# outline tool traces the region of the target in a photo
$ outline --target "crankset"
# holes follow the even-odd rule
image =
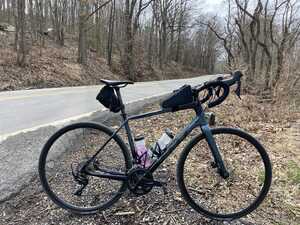
[[[166,192],[165,186],[166,184],[164,183],[159,181],[155,181],[152,174],[151,173],[147,173],[146,169],[139,167],[135,167],[137,168],[132,168],[128,173],[128,182],[127,180],[128,188],[129,190],[136,195],[139,196],[146,194],[151,191],[154,186],[158,187],[162,187],[164,191],[165,194]]]

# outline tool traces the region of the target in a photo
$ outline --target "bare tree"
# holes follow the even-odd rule
[[[113,0],[112,4],[111,5],[109,20],[109,30],[108,34],[107,49],[107,58],[108,64],[111,68],[112,63],[112,59],[113,41],[114,28],[115,16],[115,7],[116,5],[115,0]]]
[[[231,44],[230,45],[231,41],[232,35],[231,33],[225,33],[221,34],[217,29],[217,25],[215,20],[211,21],[207,22],[209,23],[204,23],[200,21],[199,21],[200,23],[208,26],[208,27],[216,36],[222,43],[225,50],[227,54],[227,62],[230,69],[234,64],[235,59],[234,55],[232,51]]]
[[[272,42],[276,48],[277,52],[277,57],[276,55],[277,63],[277,68],[272,83],[274,87],[279,80],[282,72],[284,60],[284,56],[288,48],[288,44],[289,40],[295,40],[299,37],[300,29],[300,21],[295,19],[295,14],[297,1],[287,0],[279,4],[277,0],[275,2],[275,7],[274,12],[271,19],[270,26],[270,33]],[[284,9],[281,18],[281,34],[275,38],[274,31],[274,21],[276,16],[278,12],[281,7]],[[292,45],[296,42],[292,41],[291,43]],[[294,31],[292,30],[294,27]]]
[[[17,25],[18,23],[17,28],[18,37],[17,52],[17,64],[20,66],[24,67],[25,65],[26,56],[25,47],[25,2],[22,0],[18,0],[17,3]]]
[[[250,20],[250,31],[251,37],[249,45],[245,41],[245,35],[241,24],[237,18],[236,23],[238,26],[242,39],[243,44],[247,50],[247,61],[248,59],[249,49],[251,54],[250,61],[250,70],[252,81],[255,77],[257,61],[256,56],[257,58],[258,45],[262,47],[263,53],[261,60],[261,69],[264,61],[264,56],[266,55],[268,59],[267,62],[265,80],[264,88],[267,89],[269,88],[270,76],[272,62],[272,58],[270,50],[267,44],[267,20],[268,4],[268,0],[266,2],[264,8],[261,1],[262,0],[258,0],[254,13],[250,13],[247,9],[246,5],[242,6],[238,0],[235,0],[236,4],[240,10],[244,13],[244,15],[248,16]],[[264,39],[262,40],[260,39],[261,33],[261,14],[264,9],[263,30],[263,35]],[[247,47],[250,45],[252,48]]]
[[[78,52],[78,62],[82,64],[86,64],[87,62],[87,44],[88,46],[87,39],[87,33],[89,29],[87,25],[88,20],[93,17],[96,13],[111,2],[111,0],[108,0],[96,6],[94,10],[93,11],[89,13],[89,1],[87,0],[80,0],[79,5],[79,33]]]
[[[137,0],[125,0],[124,24],[125,28],[125,39],[123,63],[124,71],[126,75],[127,73],[128,78],[132,80],[135,80],[135,62],[133,50],[135,38],[139,23],[139,18],[142,12],[151,4],[152,0],[145,2],[143,0],[139,0],[137,4]],[[136,13],[135,11],[136,8]]]

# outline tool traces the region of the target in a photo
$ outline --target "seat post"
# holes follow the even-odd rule
[[[125,107],[121,96],[120,89],[119,87],[113,87],[116,91],[118,99],[120,103],[121,110],[121,114],[125,122],[126,118],[127,120],[127,115],[125,111]]]

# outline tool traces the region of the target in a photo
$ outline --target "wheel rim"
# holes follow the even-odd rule
[[[72,169],[92,155],[101,147],[110,136],[95,126],[86,126],[76,127],[71,127],[55,137],[49,140],[45,147],[47,154],[41,161],[41,177],[44,181],[44,188],[54,202],[65,208],[81,212],[85,212],[97,210],[105,208],[117,200],[124,190],[125,185],[124,182],[89,176],[87,176],[89,183],[83,191],[81,197],[73,194],[81,187],[72,174]],[[96,158],[100,168],[116,172],[126,172],[127,165],[125,157],[120,147],[116,141],[112,139]]]
[[[203,138],[197,143],[199,139],[192,144],[192,148],[185,157],[183,168],[183,188],[186,193],[186,199],[194,209],[210,217],[217,218],[234,218],[243,216],[255,209],[264,198],[269,188],[271,180],[271,174],[268,174],[266,167],[271,170],[269,163],[268,158],[262,150],[262,146],[248,135],[234,130],[225,132],[220,130],[214,132],[214,137],[219,147],[226,166],[231,174],[228,180],[222,179],[211,165],[212,159],[210,151],[206,142]]]

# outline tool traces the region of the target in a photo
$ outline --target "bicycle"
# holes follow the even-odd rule
[[[184,200],[197,212],[209,218],[219,220],[233,220],[245,216],[253,211],[263,202],[270,188],[272,177],[271,163],[266,151],[259,141],[249,134],[239,129],[233,128],[210,128],[206,119],[203,107],[204,103],[210,108],[222,103],[229,94],[231,85],[237,85],[235,92],[240,98],[241,72],[236,71],[231,78],[218,78],[193,87],[186,85],[173,93],[161,103],[161,109],[159,110],[131,116],[127,116],[120,92],[121,88],[133,83],[129,81],[117,81],[101,80],[105,85],[97,97],[99,101],[113,112],[121,112],[122,124],[115,130],[102,124],[89,122],[72,124],[57,131],[47,142],[42,150],[39,161],[39,175],[43,188],[53,202],[65,209],[78,214],[91,214],[106,209],[119,200],[123,193],[128,190],[138,196],[146,194],[151,191],[153,187],[161,187],[165,189],[165,183],[154,179],[153,173],[187,136],[196,128],[200,128],[202,132],[193,137],[183,150],[177,163],[176,177],[178,186]],[[134,138],[129,125],[129,121],[192,108],[197,116],[173,138],[159,158],[146,168],[140,165],[140,161],[135,150]],[[130,150],[118,133],[124,126]]]

